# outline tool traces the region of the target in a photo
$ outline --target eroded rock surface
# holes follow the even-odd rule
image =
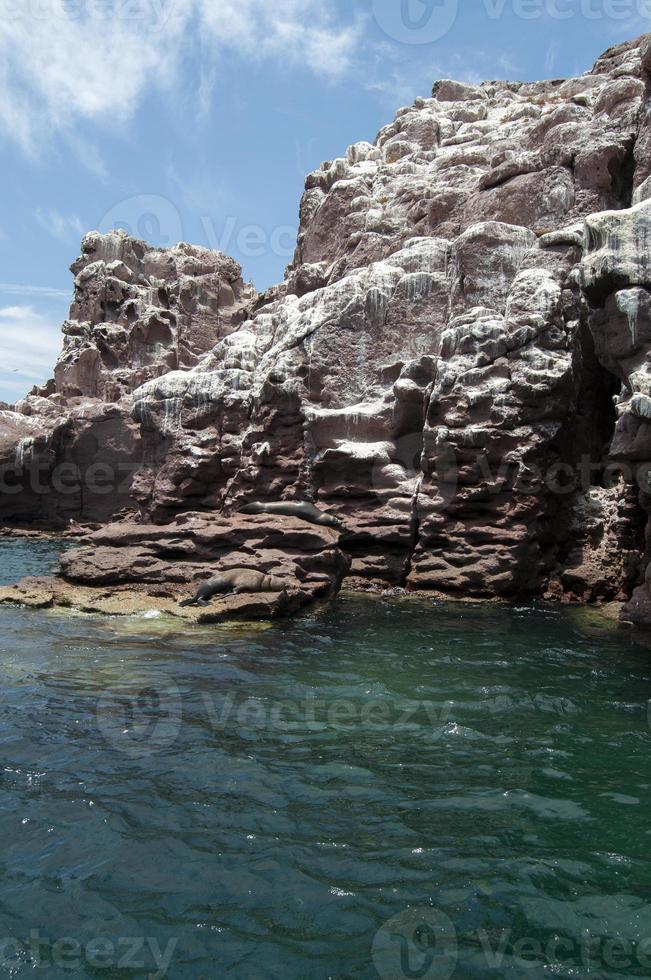
[[[74,266],[76,293],[54,382],[0,417],[2,461],[13,457],[23,484],[29,460],[128,463],[137,470],[110,499],[86,492],[78,499],[53,493],[40,509],[102,522],[119,509],[138,507],[141,521],[173,526],[189,510],[219,521],[250,500],[308,499],[342,519],[354,579],[467,595],[551,594],[590,601],[625,599],[643,582],[650,536],[644,532],[651,496],[636,472],[610,473],[612,462],[651,464],[651,415],[648,216],[651,205],[651,131],[647,110],[651,46],[649,35],[607,51],[591,70],[578,78],[530,83],[492,81],[476,86],[442,79],[368,143],[359,143],[306,177],[297,250],[284,282],[260,297],[242,283],[239,266],[225,256],[185,245],[158,251],[121,234],[86,236],[81,259]],[[152,544],[136,563],[142,581],[162,572]],[[31,498],[26,492],[2,506],[15,517]]]
[[[118,231],[104,236],[92,232],[83,239],[81,255],[73,265],[74,295],[69,318],[63,325],[63,346],[52,380],[0,414],[0,517],[7,521],[42,520],[61,525],[73,520],[103,522],[122,510],[137,508],[131,493],[133,475],[141,468],[143,451],[140,429],[132,417],[134,390],[147,381],[176,369],[190,369],[221,338],[237,328],[256,292],[242,282],[240,265],[223,254],[183,243],[171,249],[155,249]]]
[[[621,389],[615,400],[616,424],[610,450],[612,458],[618,462],[628,484],[637,488],[641,505],[648,516],[643,551],[647,561],[651,554],[651,269],[648,243],[651,239],[651,200],[646,199],[627,210],[591,215],[586,223],[588,242],[582,265],[582,276],[585,291],[591,302],[590,324],[599,358],[621,382]],[[636,622],[651,622],[650,575],[648,567],[643,582],[638,586],[624,615]]]
[[[400,111],[373,144],[358,144],[307,177],[296,258],[286,281],[241,329],[220,343],[194,370],[150,381],[134,394],[145,446],[145,468],[134,488],[143,508],[158,520],[187,505],[225,509],[253,496],[310,498],[320,501],[344,520],[354,576],[447,591],[491,595],[543,589],[569,547],[568,495],[557,492],[549,473],[584,458],[595,468],[581,492],[599,484],[612,429],[616,380],[596,357],[588,323],[588,306],[578,273],[587,215],[630,205],[638,174],[646,180],[645,161],[635,159],[645,87],[644,42],[621,46],[590,74],[567,82],[459,84],[439,81],[432,96]]]
[[[239,516],[233,518],[187,513],[165,525],[155,526],[127,521],[109,523],[82,540],[81,547],[65,552],[60,561],[60,575],[47,579],[25,579],[16,586],[0,590],[0,601],[18,602],[35,607],[68,606],[120,615],[155,610],[201,622],[218,621],[225,618],[274,618],[291,614],[311,603],[336,596],[351,564],[338,546],[339,532],[289,517]],[[200,584],[215,576],[235,570],[259,571],[270,577],[275,590],[213,598],[207,608],[180,607],[179,601],[192,597]]]

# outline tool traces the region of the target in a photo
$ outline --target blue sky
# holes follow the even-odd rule
[[[60,325],[67,313],[71,287],[70,266],[85,230],[120,226],[161,245],[184,239],[224,250],[243,263],[244,275],[261,289],[281,279],[292,252],[304,175],[357,140],[372,139],[398,108],[429,92],[434,79],[448,77],[477,81],[487,78],[531,79],[579,74],[608,46],[651,29],[651,0],[0,0],[0,146],[4,193],[0,225],[0,399],[12,401],[49,377],[60,345]]]

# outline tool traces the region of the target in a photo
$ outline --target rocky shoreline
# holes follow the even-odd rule
[[[238,622],[279,619],[294,615],[308,606],[332,600],[341,591],[351,594],[464,603],[502,603],[510,601],[507,597],[475,597],[390,585],[349,575],[350,560],[331,542],[325,554],[312,552],[312,561],[321,565],[319,574],[306,584],[304,559],[299,579],[296,575],[297,568],[282,570],[277,554],[270,564],[259,552],[255,556],[255,567],[269,568],[274,576],[288,571],[281,591],[213,598],[207,608],[182,606],[182,600],[192,595],[193,590],[214,573],[217,563],[224,572],[233,565],[252,564],[235,551],[230,563],[221,561],[211,554],[208,562],[193,563],[170,574],[170,564],[160,564],[170,540],[158,539],[158,556],[151,548],[151,531],[145,526],[132,538],[128,526],[115,525],[111,533],[109,551],[106,547],[106,536],[89,529],[62,532],[26,529],[1,529],[0,538],[31,540],[67,540],[81,538],[82,549],[70,550],[62,561],[60,571],[54,575],[25,577],[14,585],[0,586],[0,605],[9,604],[36,610],[55,609],[117,617],[162,615],[201,625],[231,621]],[[610,601],[590,604],[592,609],[607,619],[633,625],[648,626],[647,610],[637,608],[637,602]],[[159,561],[156,575],[161,581],[147,581],[141,567],[129,565],[135,554],[126,549],[144,545],[152,562]],[[549,592],[541,598],[551,604],[585,605],[566,593]],[[299,523],[289,522],[304,547]],[[121,550],[114,550],[116,535],[124,538]],[[287,518],[274,533],[287,531]],[[328,575],[323,575],[323,558],[330,567]],[[178,535],[178,528],[169,528],[167,534]],[[201,515],[186,515],[191,520]],[[97,554],[97,539],[102,552]]]
[[[125,521],[106,525],[80,539],[81,547],[65,551],[60,560],[60,573],[55,576],[25,579],[0,591],[0,602],[16,602],[33,608],[72,607],[85,611],[130,615],[155,609],[184,619],[202,623],[231,618],[274,618],[291,615],[317,600],[331,598],[338,593],[350,563],[338,546],[338,531],[286,516],[237,516],[229,518],[186,513],[174,521],[160,527]],[[183,607],[179,601],[190,598],[201,584],[213,576],[217,568],[223,573],[246,568],[261,571],[272,580],[277,590],[213,598],[208,611],[202,607]]]
[[[535,82],[435,83],[431,96],[401,109],[372,144],[359,142],[306,178],[296,255],[283,283],[262,294],[243,282],[239,264],[223,254],[183,243],[160,250],[120,232],[87,235],[73,269],[75,292],[53,380],[0,413],[0,517],[6,534],[52,529],[82,536],[80,548],[64,555],[59,578],[19,585],[27,602],[67,605],[77,588],[84,604],[177,603],[198,583],[219,571],[242,567],[280,575],[286,584],[281,591],[212,602],[214,615],[283,615],[337,592],[345,584],[483,599],[535,596],[621,607],[623,620],[651,624],[651,218],[651,35],[607,50],[591,70],[576,78]],[[247,502],[310,501],[342,523],[342,535],[291,518],[252,518],[238,513]],[[182,610],[189,618],[212,613]]]

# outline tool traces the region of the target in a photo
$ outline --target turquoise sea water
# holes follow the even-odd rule
[[[182,630],[172,621],[154,617],[122,620],[0,607],[3,646],[0,667],[0,976],[24,977],[325,978],[643,977],[651,974],[651,651],[628,632],[580,609],[530,605],[489,606],[346,596],[295,621],[265,627]],[[0,577],[5,581],[47,570],[55,559],[55,543],[0,542]]]

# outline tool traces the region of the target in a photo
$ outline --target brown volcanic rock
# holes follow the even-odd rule
[[[644,557],[639,551],[644,532],[644,519],[637,502],[634,487],[619,481],[609,487],[590,487],[586,492],[574,494],[569,514],[568,541],[562,565],[559,570],[560,581],[552,581],[549,586],[550,594],[565,595],[586,602],[601,600],[621,602],[627,599],[644,574]]]
[[[635,143],[645,81],[639,43],[607,56],[614,69],[565,82],[462,84],[438,82],[432,99],[418,99],[380,133],[374,145],[358,144],[307,178],[297,252],[284,289],[272,291],[248,322],[218,344],[191,372],[173,372],[143,385],[133,397],[145,444],[145,467],[134,488],[145,511],[160,521],[187,506],[218,509],[255,497],[316,500],[344,520],[355,575],[416,586],[489,595],[542,589],[563,556],[570,502],[548,485],[548,471],[586,455],[598,468],[604,466],[611,393],[600,399],[594,389],[611,385],[595,358],[587,322],[588,309],[578,279],[584,218],[593,211],[628,205],[635,180]]]
[[[328,282],[351,269],[388,256],[410,238],[427,235],[453,239],[477,221],[490,220],[521,225],[539,234],[583,218],[587,213],[621,205],[620,172],[633,148],[644,91],[641,39],[610,59],[613,75],[600,71],[574,79],[531,83],[487,82],[478,87],[447,81],[435,83],[432,99],[417,98],[414,105],[400,109],[394,121],[380,132],[374,145],[361,143],[349,148],[345,157],[326,164],[307,178],[295,266],[322,263],[329,267]]]
[[[13,587],[0,590],[0,602],[17,602],[36,608],[65,606],[123,616],[155,610],[202,622],[215,622],[225,618],[271,618],[291,614],[319,599],[335,597],[351,564],[338,546],[339,533],[331,529],[315,526],[294,518],[238,515],[228,518],[188,513],[163,526],[139,524],[129,521],[108,524],[84,538],[82,547],[64,553],[60,561],[60,576],[47,579],[25,579]],[[279,591],[213,598],[208,609],[180,607],[179,600],[191,597],[203,581],[235,569],[249,569],[271,576]]]
[[[80,612],[120,617],[133,616],[152,618],[156,613],[193,623],[208,624],[232,620],[246,621],[275,618],[292,615],[304,606],[304,596],[298,592],[267,593],[233,596],[221,601],[216,599],[207,607],[182,607],[176,598],[158,592],[149,592],[143,587],[133,589],[126,586],[89,587],[72,584],[57,578],[32,578],[22,580],[13,586],[0,588],[0,603],[18,604],[33,609],[70,609]]]
[[[246,305],[255,299],[255,291],[242,282],[240,265],[221,253],[182,243],[170,249],[156,249],[119,231],[106,235],[91,233],[82,241],[82,254],[70,268],[75,276],[75,298],[63,330],[66,341],[55,370],[56,391],[65,396],[101,397],[104,401],[116,402],[149,379],[176,369],[190,367],[241,322]]]
[[[7,521],[20,521],[29,517],[61,525],[71,520],[106,521],[120,511],[137,507],[131,493],[134,473],[142,467],[143,450],[140,429],[132,417],[132,391],[147,381],[175,369],[192,367],[222,337],[233,331],[244,317],[247,306],[257,297],[253,288],[243,283],[239,264],[221,253],[182,243],[170,249],[156,249],[119,231],[104,235],[89,233],[82,242],[82,254],[73,265],[75,291],[69,319],[63,325],[63,349],[54,371],[54,380],[21,400],[13,409],[0,412],[0,473],[5,489],[0,495],[0,515]]]
[[[6,455],[11,455],[13,434],[36,442],[23,448],[52,460],[100,460],[106,443],[113,467],[123,458],[140,466],[126,493],[101,506],[87,494],[66,509],[56,494],[54,512],[106,516],[109,508],[139,505],[147,531],[127,530],[128,543],[97,538],[98,560],[82,553],[65,572],[99,581],[165,583],[167,559],[174,554],[178,579],[190,582],[205,558],[198,535],[178,532],[179,513],[196,510],[218,536],[220,515],[251,499],[310,499],[342,519],[354,576],[383,582],[487,596],[547,590],[589,600],[627,596],[638,581],[636,558],[645,554],[633,476],[602,494],[608,458],[651,463],[651,388],[646,381],[648,290],[647,199],[651,198],[651,138],[643,107],[649,84],[651,40],[647,37],[606,51],[590,73],[574,79],[538,82],[435,83],[432,95],[400,110],[373,143],[358,143],[307,177],[296,254],[285,283],[257,298],[241,281],[239,267],[227,257],[185,245],[158,251],[124,235],[88,236],[75,267],[76,293],[53,388],[26,399],[17,410],[37,424],[7,419]],[[291,548],[288,537],[270,549],[254,544],[256,559]],[[612,398],[621,382],[616,432]],[[225,533],[233,542],[239,533],[231,523]]]
[[[234,596],[225,601],[216,596],[212,604],[219,607],[219,614],[277,615],[290,613],[317,599],[335,597],[349,568],[349,562],[338,546],[339,532],[294,518],[238,515],[230,518],[191,514],[181,515],[166,525],[146,525],[126,521],[107,525],[84,539],[83,546],[65,553],[60,562],[65,597],[70,597],[72,587],[80,587],[100,596],[107,588],[113,593],[138,593],[155,608],[157,599],[169,600],[164,604],[192,596],[202,581],[232,570],[248,569],[263,573],[276,581],[280,587],[277,593]],[[54,602],[61,605],[55,590]],[[88,591],[82,594],[87,605]]]
[[[620,465],[627,483],[638,489],[640,502],[648,517],[642,556],[648,562],[651,554],[651,268],[646,242],[651,232],[651,200],[644,200],[628,209],[591,215],[587,222],[587,245],[581,269],[584,289],[591,303],[590,326],[595,339],[595,347],[600,359],[621,382],[621,390],[615,400],[616,424],[610,452]],[[651,623],[651,603],[644,595],[649,592],[650,577],[647,569],[646,585],[640,585],[623,615],[631,621]]]

